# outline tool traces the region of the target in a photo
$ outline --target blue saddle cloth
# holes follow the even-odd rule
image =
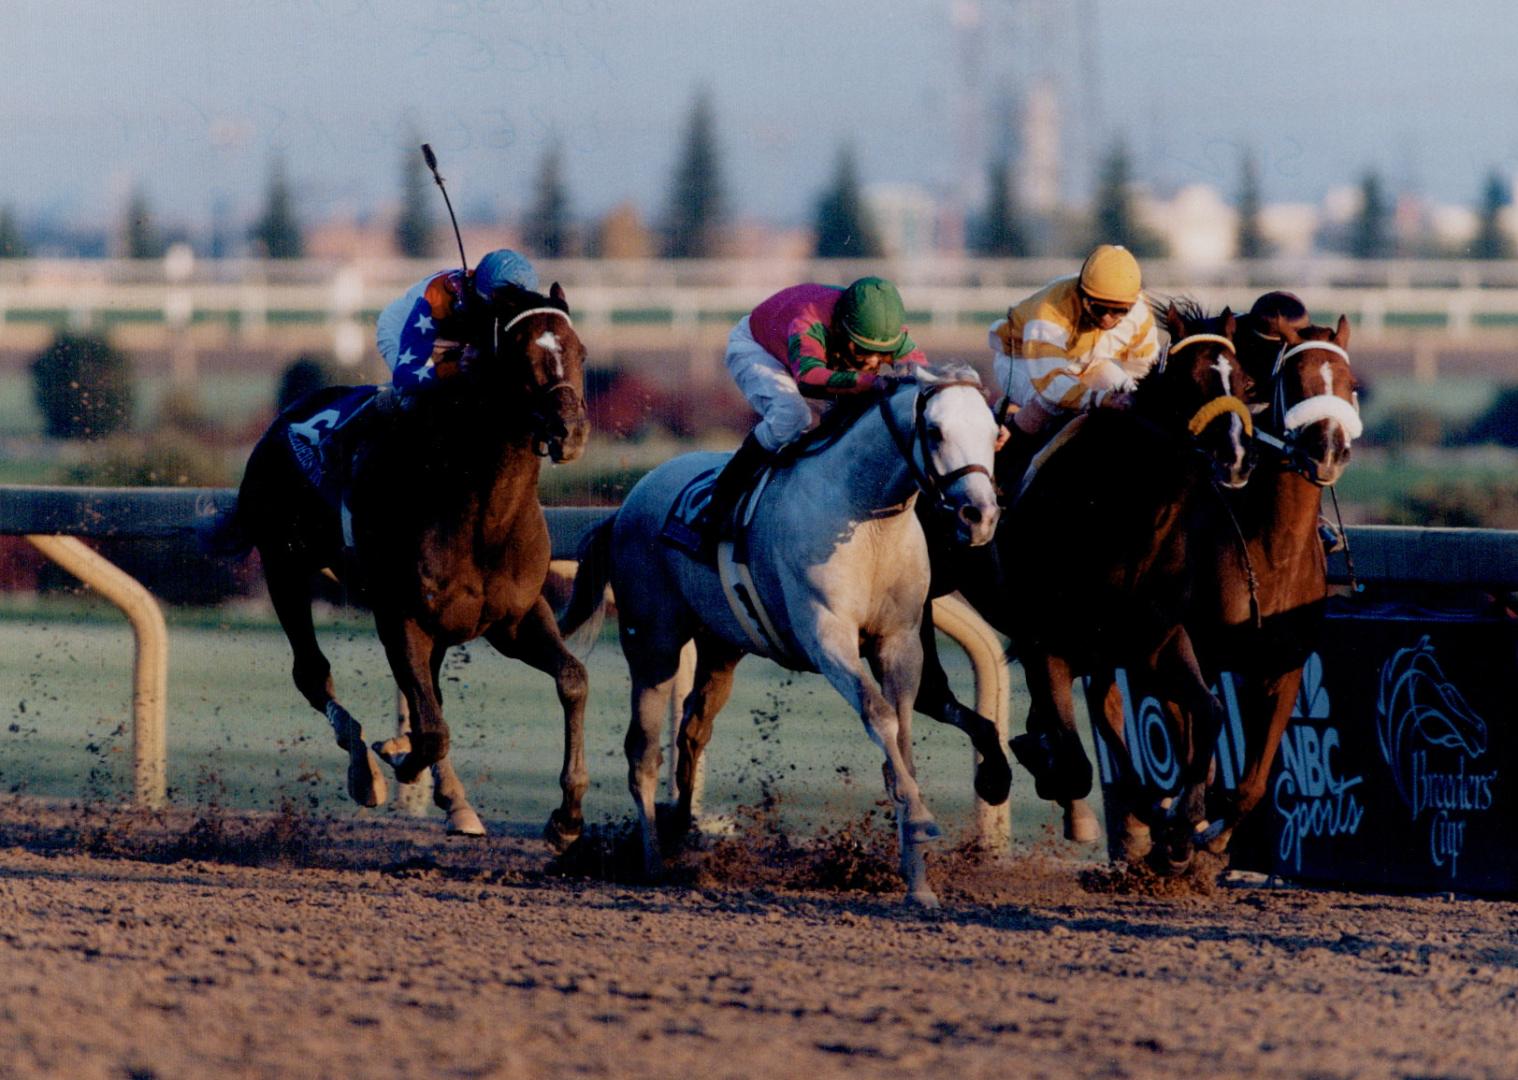
[[[711,496],[720,467],[713,467],[695,475],[680,492],[672,504],[661,533],[661,538],[691,555],[700,555],[702,547],[703,517]]]
[[[336,480],[326,445],[331,432],[345,423],[378,393],[376,385],[351,388],[340,388],[342,392],[317,392],[290,406],[286,414],[288,421],[287,436],[294,457],[304,476],[318,491],[335,496]]]

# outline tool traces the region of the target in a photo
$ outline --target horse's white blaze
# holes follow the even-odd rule
[[[1333,370],[1330,362],[1324,361],[1320,367],[1320,375],[1324,383],[1323,394],[1332,394],[1333,390]]]
[[[1230,389],[1233,366],[1226,354],[1220,353],[1212,367],[1218,374],[1221,380],[1223,393],[1228,393]]]
[[[555,375],[559,378],[563,378],[563,351],[562,346],[556,334],[550,331],[546,331],[536,339],[535,344],[550,353],[554,358]]]

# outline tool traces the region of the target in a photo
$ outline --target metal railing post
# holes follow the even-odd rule
[[[43,553],[120,608],[127,617],[134,633],[135,651],[132,706],[133,720],[133,793],[136,806],[158,808],[165,804],[167,788],[166,743],[167,660],[168,642],[166,623],[158,603],[141,584],[74,536],[28,535],[26,539]]]

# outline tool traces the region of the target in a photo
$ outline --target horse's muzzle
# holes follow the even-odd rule
[[[986,544],[994,537],[1001,511],[1001,507],[994,502],[986,505],[973,501],[967,501],[954,506],[946,507],[946,516],[951,513],[954,529],[954,542],[962,546],[977,547]]]
[[[584,452],[588,438],[590,426],[583,398],[570,387],[564,385],[547,394],[535,414],[534,452],[547,457],[556,463],[566,463],[578,459]]]

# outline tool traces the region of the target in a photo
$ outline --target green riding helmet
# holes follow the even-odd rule
[[[844,289],[835,311],[835,322],[857,346],[872,352],[890,353],[897,349],[906,337],[904,304],[895,285],[886,279],[872,276],[859,279]]]

